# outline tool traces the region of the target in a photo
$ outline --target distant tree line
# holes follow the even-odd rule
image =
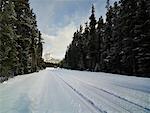
[[[45,62],[45,67],[54,67],[55,68],[59,67],[59,63],[57,63]]]
[[[107,0],[107,4],[106,9],[107,7],[106,19],[104,23],[103,17],[100,17],[98,21],[95,18],[94,10],[94,6],[92,6],[92,13],[89,19],[90,19],[89,23],[85,23],[85,30],[81,25],[79,30],[77,30],[74,34],[72,43],[68,47],[65,57],[61,62],[60,66],[66,68],[82,70],[99,71],[111,73],[123,74],[132,75],[142,76],[146,76],[150,77],[150,0],[120,0],[119,2],[115,2],[113,6],[109,6],[109,0]]]
[[[43,51],[41,34],[37,27],[36,16],[33,12],[33,11],[34,10],[30,9],[29,0],[0,0],[0,77],[4,77],[7,78],[18,75],[19,74],[25,74],[37,71],[44,68],[44,63],[42,57],[42,49]]]

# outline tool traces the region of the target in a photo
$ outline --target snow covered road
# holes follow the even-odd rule
[[[124,76],[102,73],[74,71],[70,70],[60,69],[47,68],[46,70],[41,71],[37,73],[30,74],[23,76],[18,76],[9,80],[10,81],[0,84],[0,113],[150,113],[150,78],[141,78]]]

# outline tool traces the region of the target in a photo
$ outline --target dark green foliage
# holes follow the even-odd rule
[[[43,68],[42,49],[42,42],[41,35],[37,28],[36,20],[36,16],[35,15],[30,8],[28,1],[29,0],[1,0],[0,3],[0,77],[10,77],[15,75],[33,72],[38,71],[38,70]]]
[[[135,64],[136,72],[139,74],[144,73],[142,72],[149,73],[150,71],[150,50],[149,52],[150,48],[150,15],[148,11],[150,7],[146,1],[147,0],[137,0],[136,9],[137,10],[135,14],[134,19],[136,18],[136,20],[134,20],[133,34],[134,34],[133,38],[133,42],[135,46],[134,47],[133,51],[136,59]]]
[[[1,77],[5,76],[10,77],[8,76],[12,76],[16,73],[14,71],[18,63],[17,60],[17,53],[18,55],[16,48],[16,44],[17,44],[15,40],[16,40],[17,35],[16,34],[13,30],[13,28],[14,24],[12,22],[16,20],[16,17],[15,12],[13,8],[14,8],[14,4],[13,6],[12,2],[8,2],[8,0],[3,0],[1,1],[0,20],[0,75]]]
[[[150,2],[147,0],[120,0],[119,2],[115,2],[111,7],[108,0],[107,1],[106,9],[107,7],[106,19],[105,24],[102,17],[99,18],[98,22],[96,21],[94,11],[94,6],[92,6],[92,13],[90,17],[89,26],[87,22],[85,28],[85,29],[82,33],[81,29],[75,33],[72,42],[68,48],[64,59],[61,63],[61,67],[83,70],[98,71],[113,73],[133,75],[140,76],[149,76],[150,72]]]

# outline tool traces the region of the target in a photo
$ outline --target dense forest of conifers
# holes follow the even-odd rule
[[[107,0],[106,8],[107,8],[106,18],[105,22],[101,16],[98,21],[95,18],[94,6],[92,6],[92,13],[89,19],[89,22],[85,22],[85,30],[81,25],[79,30],[77,30],[74,34],[72,43],[68,47],[65,57],[62,61],[60,65],[66,68],[82,70],[99,71],[111,73],[123,74],[141,76],[146,76],[150,77],[150,0],[120,0],[119,2],[115,2],[112,7],[109,4],[109,0]]]
[[[10,77],[17,76],[15,75],[25,74],[37,71],[44,68],[44,63],[42,57],[42,48],[43,50],[42,44],[42,40],[40,31],[37,28],[36,15],[34,14],[32,9],[30,9],[29,0],[0,0],[0,78],[4,78],[7,79]]]

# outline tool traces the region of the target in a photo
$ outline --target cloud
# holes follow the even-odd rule
[[[61,26],[57,26],[53,24],[51,24],[51,26],[46,25],[44,29],[47,31],[42,32],[42,36],[44,40],[43,55],[46,53],[51,53],[51,56],[55,58],[60,59],[64,58],[67,47],[70,43],[71,43],[74,32],[78,29],[77,28],[79,29],[80,24],[82,24],[84,28],[84,23],[88,21],[89,21],[89,17],[91,13],[91,6],[90,8],[89,6],[88,11],[87,10],[75,11],[74,13],[66,15],[62,15],[64,16],[63,21],[60,21],[60,23],[66,21],[64,22],[68,24],[67,25]]]
[[[58,29],[57,28],[56,35],[50,35],[43,33],[42,34],[42,38],[43,38],[45,43],[44,44],[43,50],[44,48],[44,54],[50,52],[52,56],[52,57],[56,58],[61,59],[64,57],[67,47],[72,40],[73,34],[76,30],[78,28],[76,28],[74,23],[72,21],[71,23],[62,28]]]
[[[82,12],[81,10],[80,12],[76,11],[74,13],[66,15],[63,15],[63,17],[64,17],[62,21],[57,21],[61,23],[66,23],[66,25],[60,26],[59,27],[58,23],[54,25],[55,24],[47,25],[46,25],[44,29],[45,29],[42,33],[42,37],[44,40],[43,55],[47,53],[51,53],[51,56],[55,58],[60,59],[64,58],[67,47],[70,43],[71,43],[74,32],[78,29],[77,28],[79,29],[80,24],[84,25],[85,22],[88,21],[88,17],[90,13],[90,12],[85,13],[84,11]]]
[[[37,16],[37,20],[38,26],[41,32],[42,32],[42,36],[44,40],[43,55],[48,52],[49,53],[51,53],[54,58],[57,58],[62,59],[64,56],[68,45],[71,43],[74,32],[78,29],[77,28],[79,29],[80,24],[83,25],[83,29],[84,27],[84,23],[88,21],[89,21],[89,17],[91,14],[91,5],[94,4],[95,6],[96,15],[97,21],[100,16],[102,16],[105,18],[106,7],[105,9],[106,1],[107,0],[41,0],[30,0],[32,6]],[[113,1],[115,0],[110,0]]]

